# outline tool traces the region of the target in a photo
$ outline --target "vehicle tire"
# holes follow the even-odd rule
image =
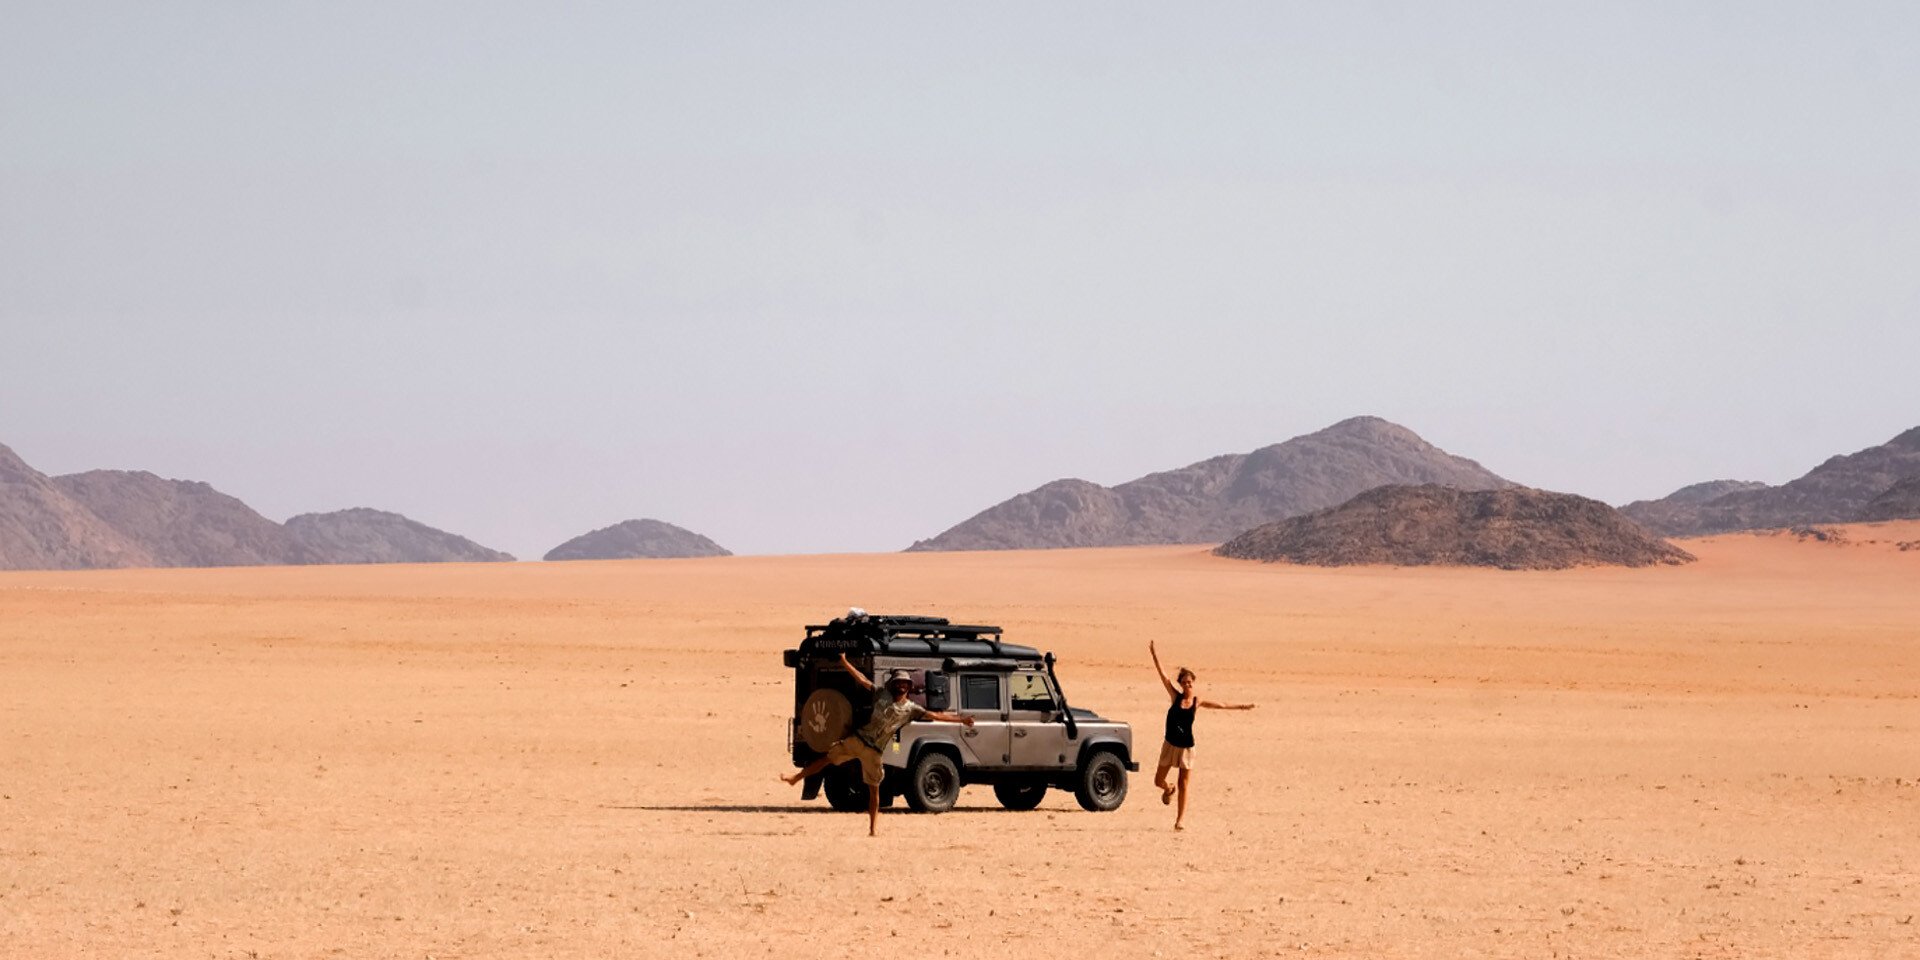
[[[961,784],[958,767],[952,759],[944,753],[930,750],[922,755],[911,770],[905,794],[910,807],[917,812],[939,813],[949,811],[957,800]]]
[[[996,797],[1005,809],[1016,811],[1026,811],[1034,809],[1043,801],[1048,787],[1044,782],[1030,781],[996,783],[993,788]]]
[[[823,791],[831,808],[843,812],[863,812],[867,810],[869,799],[866,785],[857,772],[859,768],[858,763],[828,768],[823,783]]]
[[[1076,788],[1076,799],[1085,810],[1097,812],[1113,811],[1122,805],[1127,793],[1127,768],[1118,755],[1111,750],[1098,750],[1090,756],[1080,772],[1079,782]]]

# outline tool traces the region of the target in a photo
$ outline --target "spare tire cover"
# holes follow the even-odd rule
[[[824,752],[833,743],[845,737],[851,730],[852,708],[846,696],[838,691],[830,689],[818,689],[806,700],[801,711],[798,726],[801,737],[813,750]]]

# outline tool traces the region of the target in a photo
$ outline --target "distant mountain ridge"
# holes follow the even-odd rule
[[[1375,417],[1357,417],[1249,453],[1218,456],[1109,487],[1079,479],[1056,480],[1002,502],[908,549],[917,551],[1009,549],[1218,542],[1277,520],[1330,508],[1378,487],[1435,485],[1465,490],[1511,489],[1516,485],[1471,461],[1435,447],[1405,428]],[[81,569],[121,567],[511,560],[511,556],[392,513],[365,508],[301,515],[279,525],[204,482],[168,479],[144,471],[98,470],[55,477],[43,475],[6,446],[0,446],[0,569]],[[1749,481],[1719,480],[1689,485],[1661,499],[1627,504],[1619,512],[1665,537],[1920,516],[1920,426],[1883,444],[1829,459],[1794,481],[1776,486]],[[632,520],[574,538],[548,552],[547,559],[724,556],[730,552],[699,534],[655,520]]]
[[[1213,457],[1182,468],[1152,474],[1109,488],[1081,479],[1058,480],[1006,500],[937,535],[911,545],[910,551],[979,550],[1218,542],[1264,523],[1338,505],[1366,490],[1389,484],[1437,484],[1465,489],[1502,489],[1516,485],[1470,460],[1447,453],[1406,428],[1376,417],[1362,416],[1247,453]]]
[[[203,482],[165,479],[144,471],[99,470],[53,478],[60,490],[147,551],[156,566],[195,567],[297,564],[311,562],[310,554],[280,525],[258,514],[238,499],[222,493]]]
[[[1633,502],[1621,508],[1622,513],[1649,529],[1666,536],[1689,536],[1750,529],[1767,529],[1821,523],[1843,523],[1867,519],[1868,506],[1903,480],[1920,474],[1920,426],[1904,432],[1885,443],[1845,455],[1833,456],[1798,479],[1778,486],[1749,486],[1703,500],[1682,495],[1702,485],[1693,485],[1659,500]]]
[[[634,519],[586,533],[560,544],[547,553],[543,559],[549,561],[628,559],[661,559],[732,556],[731,552],[704,536],[669,523],[652,519]]]
[[[9,448],[0,444],[0,569],[81,569],[153,565],[152,555],[67,495],[51,479],[30,467]]]
[[[203,482],[168,479],[144,471],[98,470],[50,478],[38,472],[7,448],[0,445],[0,569],[84,569],[142,567],[201,567],[304,564],[508,560],[512,557],[392,513],[363,509],[303,515],[282,526],[260,515],[243,502]]]
[[[430,527],[399,514],[367,508],[352,508],[333,512],[303,514],[290,518],[284,526],[293,539],[314,558],[307,562],[345,564],[451,562],[503,562],[515,560],[510,554],[487,548],[463,537]]]
[[[1862,510],[1860,519],[1868,521],[1879,521],[1905,519],[1920,519],[1920,473],[1899,482],[1879,495]]]
[[[1695,557],[1651,535],[1604,503],[1573,495],[1522,488],[1470,491],[1435,485],[1389,485],[1368,490],[1340,506],[1259,526],[1228,541],[1214,551],[1225,557],[1329,566],[1372,564],[1403,566],[1480,566],[1514,570],[1562,569],[1590,565],[1642,566],[1691,562]]]
[[[1673,503],[1688,504],[1701,504],[1732,493],[1766,489],[1772,485],[1759,481],[1715,480],[1688,485],[1667,496],[1665,500]]]

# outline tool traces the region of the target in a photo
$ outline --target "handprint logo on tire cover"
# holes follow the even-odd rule
[[[835,740],[845,736],[849,730],[852,708],[845,695],[830,689],[819,689],[814,692],[801,707],[795,718],[795,732],[803,738],[812,750],[825,752]]]

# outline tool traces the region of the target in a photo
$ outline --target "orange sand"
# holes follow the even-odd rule
[[[838,955],[879,947],[908,956],[1920,957],[1920,548],[1920,522],[1849,527],[1849,546],[1738,534],[1684,543],[1702,562],[1683,568],[1557,572],[1293,568],[1220,560],[1195,547],[942,555],[876,555],[595,563],[0,574],[0,957],[584,957]],[[833,814],[782,786],[789,685],[779,652],[849,604],[1004,624],[1010,640],[1056,650],[1073,701],[1134,723],[1142,754],[1157,749],[1162,703],[1145,642],[1199,671],[1204,695],[1260,703],[1253,713],[1203,713],[1190,830],[1177,836],[1142,772],[1120,812],[1090,815],[1056,792],[1034,813],[1005,813],[977,786],[950,815],[886,814],[871,841],[862,816]]]

